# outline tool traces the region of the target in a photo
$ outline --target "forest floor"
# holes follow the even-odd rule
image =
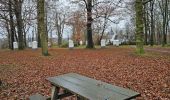
[[[71,50],[67,49],[57,49],[53,48],[49,49],[51,56],[45,57],[41,55],[41,50],[33,50],[27,49],[23,51],[0,50],[0,79],[2,83],[0,81],[0,100],[16,100],[20,99],[20,100],[28,98],[31,94],[39,93],[46,96],[49,96],[51,92],[51,85],[45,80],[47,77],[54,76],[66,73],[73,72],[77,73],[96,79],[115,85],[131,89],[140,93],[141,93],[141,97],[138,97],[137,100],[170,100],[170,53],[163,53],[151,51],[147,51],[145,55],[136,55],[134,52],[134,48],[122,47],[111,47],[113,48],[99,49],[92,49],[94,50],[86,49],[75,49]],[[70,98],[67,99],[70,100]]]

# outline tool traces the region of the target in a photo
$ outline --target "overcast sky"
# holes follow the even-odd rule
[[[71,0],[59,0],[59,4],[56,4],[60,6],[62,10],[66,9],[67,7],[67,11],[69,8],[69,11],[73,11],[78,9],[78,5],[76,4],[70,4],[69,1]],[[113,29],[116,28],[123,29],[125,27],[125,23],[129,21],[129,19],[128,15],[126,16],[124,16],[124,20],[122,20],[117,24],[111,23],[108,29],[108,32],[112,27]],[[68,38],[66,37],[71,36],[72,31],[71,27],[66,27],[64,31],[63,38]],[[0,27],[0,38],[5,37],[3,36],[2,35],[4,32]],[[117,16],[111,19],[113,19],[113,20],[120,17],[121,16]],[[55,35],[57,34],[53,32],[53,37],[58,37]],[[32,30],[31,28],[29,32],[30,34],[31,37]],[[30,5],[30,3],[25,3],[26,5]]]

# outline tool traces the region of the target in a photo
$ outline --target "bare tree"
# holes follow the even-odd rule
[[[100,44],[100,42],[102,39],[105,33],[105,32],[109,25],[109,23],[114,24],[120,23],[118,22],[121,21],[122,17],[121,19],[121,14],[124,14],[122,13],[117,12],[119,11],[115,11],[120,8],[121,8],[120,6],[122,2],[122,0],[120,0],[116,2],[106,1],[108,2],[102,2],[98,3],[100,2],[95,3],[96,5],[94,6],[94,10],[93,14],[96,16],[92,19],[94,19],[94,26],[95,24],[97,25],[97,29],[99,34],[100,35],[98,40],[98,44]],[[113,19],[114,16],[119,16],[119,18],[117,19]]]
[[[62,37],[65,24],[65,15],[63,15],[59,13],[56,12],[55,25],[57,30],[58,42],[58,46],[60,47],[62,43]]]

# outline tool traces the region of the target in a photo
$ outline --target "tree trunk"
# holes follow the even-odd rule
[[[23,50],[25,48],[24,41],[23,30],[23,26],[22,13],[21,15],[22,11],[22,1],[18,0],[15,0],[15,12],[17,23],[18,37],[19,50]]]
[[[87,12],[87,43],[88,41],[86,48],[94,48],[94,45],[92,35],[92,20],[93,22],[92,15],[92,0],[87,0],[87,8],[86,6]]]
[[[153,13],[154,5],[154,0],[152,0],[150,3],[150,7],[151,7],[150,11],[151,15],[151,32],[150,41],[150,45],[153,46],[154,44],[154,11]]]
[[[8,35],[8,45],[9,49],[14,50],[12,49],[11,38],[10,25],[8,25],[8,21],[6,19],[6,28]]]
[[[62,43],[62,34],[59,33],[58,36],[58,46],[61,47]]]
[[[48,17],[47,13],[48,15],[47,7],[45,7],[45,20],[46,28],[45,32],[46,30],[45,34],[46,32],[47,44],[48,42],[48,32],[49,34],[48,30],[48,26],[47,28],[48,22]],[[44,4],[47,5],[47,3]]]
[[[40,36],[41,43],[42,53],[44,56],[48,56],[49,55],[48,52],[48,47],[47,38],[46,31],[45,16],[45,10],[44,12],[45,8],[44,10],[45,4],[45,0],[38,0],[37,3],[37,8],[38,22],[38,33]]]
[[[161,35],[162,30],[161,32],[162,26],[160,21],[158,21],[156,25],[157,35],[157,45],[160,45],[161,43],[161,38],[162,40]]]
[[[57,28],[58,36],[58,46],[60,47],[62,44],[62,34],[61,29],[61,25],[58,24]]]
[[[106,29],[107,21],[107,13],[105,13],[104,20],[104,24],[103,28],[100,39],[99,40],[99,44],[101,44],[101,41],[103,38],[104,33]]]
[[[57,12],[56,15],[56,23],[55,21],[57,30],[58,42],[58,47],[60,47],[62,43],[62,34],[61,23],[61,19],[59,15],[58,14]]]
[[[53,45],[53,41],[52,30],[50,32],[50,40],[51,46],[50,47],[54,46]]]
[[[136,45],[137,47],[136,52],[139,54],[143,54],[144,53],[143,44],[143,32],[144,34],[143,29],[143,4],[142,0],[136,0],[135,3],[136,18]]]
[[[38,47],[41,47],[41,43],[40,34],[38,32],[38,40],[37,38],[38,42]],[[39,30],[39,29],[38,28],[38,30]]]
[[[148,10],[146,9],[146,5],[144,5],[144,23],[145,27],[144,25],[145,33],[145,45],[148,45],[147,39],[148,37],[148,19],[147,21],[148,17],[147,19],[148,13],[149,12],[145,10]]]
[[[165,27],[166,39],[166,45],[168,42],[168,36],[167,38],[168,34],[168,27],[170,19],[170,15],[169,17],[168,15],[170,11],[169,9],[169,5],[168,7],[170,1],[166,0],[166,5],[165,3],[166,7],[165,5],[165,13],[166,11],[165,15],[166,21]]]
[[[25,47],[27,44],[26,33],[27,35],[26,29],[27,28],[23,26],[24,31],[23,29],[24,42]]]
[[[162,43],[162,47],[163,45],[164,47],[167,42],[167,37],[166,28],[168,15],[168,0],[165,0],[165,2],[164,4],[162,0],[162,5],[164,5],[163,9],[164,7],[163,18],[163,30]]]
[[[11,0],[9,0],[9,9],[10,23],[10,34],[9,32],[10,35],[10,39],[9,37],[10,41],[10,49],[13,50],[13,43],[15,40],[14,41],[15,37],[14,39],[15,30],[13,17],[12,10],[12,5],[10,4],[12,4]]]

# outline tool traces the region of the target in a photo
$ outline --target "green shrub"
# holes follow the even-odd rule
[[[63,48],[67,48],[68,46],[68,42],[63,42],[61,46]]]
[[[168,43],[167,46],[170,46],[170,43]]]

